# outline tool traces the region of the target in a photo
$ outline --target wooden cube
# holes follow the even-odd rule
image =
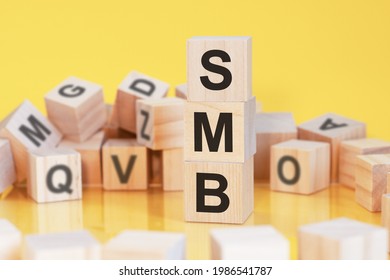
[[[133,71],[121,82],[118,88],[115,104],[116,108],[118,111],[118,118],[119,126],[125,130],[136,134],[136,99],[159,99],[166,96],[169,88],[168,84],[164,82],[143,74]]]
[[[256,145],[256,153],[254,157],[254,176],[255,180],[270,180],[270,160],[271,146],[278,143],[293,139],[297,139],[297,129],[293,117],[291,113],[257,113],[255,119]]]
[[[302,124],[298,128],[298,139],[307,140],[328,142],[331,146],[331,182],[338,182],[338,172],[339,150],[341,141],[346,140],[364,138],[366,137],[366,126],[364,123],[349,119],[339,115],[331,113],[328,113]]]
[[[23,248],[23,259],[30,260],[96,260],[101,259],[101,249],[100,245],[94,237],[86,230],[81,231],[63,232],[58,233],[40,234],[26,235]]]
[[[14,260],[20,258],[20,254],[22,239],[22,233],[9,221],[5,219],[0,219],[0,260]]]
[[[253,210],[254,204],[253,175],[253,157],[242,163],[204,162],[185,162],[185,187],[184,191],[185,207],[185,220],[191,222],[204,222],[241,224],[245,222]]]
[[[383,260],[387,259],[388,233],[386,229],[346,218],[340,218],[313,224],[304,225],[299,228],[298,237],[299,249],[298,247],[299,259],[306,260],[365,260],[369,259],[374,260]]]
[[[254,125],[255,111],[255,97],[246,102],[187,102],[185,116],[185,140],[184,155],[186,161],[199,161],[228,162],[243,162],[250,158],[252,158],[256,151],[256,142]]]
[[[390,172],[390,154],[376,154],[372,155],[367,155],[357,156],[355,171],[355,180],[356,184],[355,195],[356,201],[366,209],[372,212],[376,212],[381,211],[381,203],[382,195],[387,192],[387,173]]]
[[[187,74],[188,96],[188,101],[206,101],[210,102],[227,101],[232,102],[247,101],[252,98],[252,42],[251,37],[243,36],[235,37],[193,37],[187,41]]]
[[[339,183],[351,188],[355,189],[355,175],[356,157],[357,155],[378,154],[383,154],[390,153],[390,142],[385,141],[376,139],[363,138],[359,139],[342,141],[340,146],[339,163]]]
[[[79,153],[74,150],[67,148],[52,148],[50,149],[43,149],[31,151],[29,153],[29,171],[27,183],[27,189],[29,196],[39,203],[48,202],[52,202],[70,200],[77,200],[82,198],[81,167],[81,158]]]
[[[140,144],[144,145],[153,150],[159,150],[183,147],[184,135],[184,106],[185,102],[181,99],[177,98],[166,98],[162,99],[150,99],[138,100],[136,105],[137,117],[137,140]]]
[[[10,141],[16,172],[16,182],[19,183],[26,179],[27,171],[28,154],[27,151],[31,149],[55,147],[61,139],[62,135],[30,102],[26,100],[13,112],[6,117],[0,124],[0,137],[8,139]]]
[[[58,147],[71,148],[75,150],[80,153],[81,157],[82,173],[82,183],[84,187],[102,187],[102,169],[101,150],[104,140],[104,132],[100,131],[93,136],[89,139],[82,143],[80,143],[68,140],[62,140]]]
[[[163,169],[163,187],[164,191],[182,191],[184,188],[184,153],[183,148],[176,148],[174,149],[167,149],[162,151],[162,155],[163,163],[162,165]]]
[[[45,101],[48,117],[64,135],[64,138],[74,141],[83,142],[88,139],[104,126],[107,118],[106,113],[106,107],[104,101],[102,86],[74,77],[69,77],[49,92],[45,97]]]
[[[386,194],[385,193],[382,197],[382,207],[381,220],[382,226],[386,227],[389,233],[388,238],[389,236],[388,243],[388,251],[390,254],[390,193]]]
[[[102,156],[103,158],[103,186],[105,190],[145,190],[148,186],[148,165],[147,148],[141,145],[134,139],[109,139],[103,146]]]
[[[185,235],[180,233],[136,230],[125,230],[118,235],[107,242],[103,247],[103,259],[122,260],[185,260]]]
[[[249,226],[237,228],[219,229],[213,229],[210,231],[211,241],[211,255],[213,260],[288,260],[290,248],[289,241],[271,225],[263,225],[261,226]]]
[[[13,157],[10,144],[8,140],[6,139],[0,139],[0,193],[2,193],[7,187],[11,185],[15,182],[16,178],[14,163]]]
[[[271,177],[270,184],[272,190],[302,194],[310,194],[321,190],[329,186],[330,172],[330,162],[329,143],[299,140],[290,140],[272,146],[271,151]]]
[[[163,150],[159,150],[153,151],[155,150],[148,149],[148,153],[149,159],[148,158],[149,186],[151,188],[162,188],[163,184]]]
[[[185,99],[186,101],[187,97],[187,84],[185,83],[186,84],[181,84],[177,86],[176,85],[175,92],[175,96],[179,98]]]

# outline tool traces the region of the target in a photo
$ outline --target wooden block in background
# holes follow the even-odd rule
[[[388,237],[388,252],[390,252],[390,193],[386,194],[385,193],[382,197],[382,205],[381,222],[383,227],[387,228],[389,234]]]
[[[255,124],[255,97],[246,102],[187,102],[185,116],[185,138],[184,155],[186,161],[202,161],[225,162],[243,162],[250,158],[252,158],[256,151]]]
[[[72,200],[78,200],[82,198],[81,167],[81,158],[79,153],[72,149],[66,148],[52,148],[50,149],[43,149],[31,151],[29,153],[29,172],[27,182],[27,189],[29,196],[39,203]]]
[[[0,260],[14,260],[20,258],[20,254],[22,239],[22,233],[9,221],[5,219],[0,219]]]
[[[262,103],[258,101],[256,101],[256,113],[261,113],[262,111]]]
[[[62,137],[62,135],[30,102],[26,100],[13,112],[6,117],[0,124],[0,137],[8,139],[10,142],[15,166],[16,176],[16,182],[19,183],[26,179],[27,174],[28,150],[40,148],[47,148],[54,147],[58,144]]]
[[[107,119],[102,87],[100,85],[74,77],[69,77],[54,88],[45,96],[45,100],[46,108],[49,120],[63,133],[64,138],[74,141],[83,142],[88,139],[104,126]]]
[[[163,187],[164,191],[182,191],[184,188],[184,153],[183,148],[176,148],[174,149],[167,149],[162,151],[162,155],[163,163],[162,165],[163,169]]]
[[[137,117],[137,141],[141,144],[153,150],[159,150],[183,147],[184,135],[184,109],[185,101],[179,98],[165,98],[161,99],[150,99],[138,100],[136,105]]]
[[[81,157],[82,173],[82,181],[83,187],[102,187],[102,171],[101,148],[103,144],[104,140],[104,132],[100,131],[84,142],[80,143],[68,140],[62,140],[58,146],[58,147],[63,148],[70,148],[75,150],[80,153]]]
[[[150,149],[148,149],[148,157],[149,157],[148,161],[149,183],[149,187],[154,188],[161,188],[163,185],[163,161],[162,150],[155,151]]]
[[[229,101],[246,101],[252,98],[252,41],[251,37],[243,36],[235,37],[193,37],[187,41],[187,78],[188,94],[187,92],[188,101],[194,101],[201,102],[206,101],[210,102]]]
[[[301,194],[310,194],[321,190],[329,186],[330,174],[330,156],[328,143],[311,141],[297,140],[291,140],[271,146],[271,176],[270,185],[272,190],[277,191],[289,192]]]
[[[321,141],[330,143],[331,155],[331,182],[338,182],[338,173],[339,149],[341,141],[346,140],[364,138],[366,137],[366,126],[364,123],[357,121],[332,113],[328,113],[304,123],[298,126],[298,138],[304,140]]]
[[[387,251],[388,233],[386,229],[376,226],[345,218],[339,218],[331,220],[313,224],[304,225],[300,227],[298,231],[299,259],[304,260],[387,260]]]
[[[0,193],[2,193],[6,188],[14,183],[16,179],[15,169],[13,157],[9,140],[5,139],[0,139]]]
[[[103,247],[103,259],[122,260],[185,260],[185,235],[180,233],[136,230],[125,230],[107,242]]]
[[[342,141],[340,145],[339,162],[339,183],[351,188],[355,188],[355,165],[357,155],[378,154],[383,154],[390,153],[390,142],[385,141],[376,139],[367,138],[358,139]]]
[[[270,154],[272,145],[292,139],[297,139],[297,130],[293,116],[291,113],[257,113],[255,119],[256,145],[256,153],[254,157],[254,176],[255,180],[270,180]]]
[[[97,240],[86,230],[79,231],[66,232],[43,234],[34,234],[25,236],[22,255],[24,260],[96,260],[101,259],[101,247]]]
[[[356,187],[355,190],[355,198],[358,203],[371,212],[376,212],[381,211],[381,203],[382,195],[387,192],[387,175],[390,171],[390,154],[375,154],[373,155],[362,155],[356,157],[355,178]]]
[[[288,240],[271,225],[264,225],[260,226],[250,226],[237,228],[219,229],[213,229],[210,231],[211,241],[211,258],[215,260],[288,260],[290,253],[290,245]]]
[[[175,96],[179,98],[181,98],[186,100],[187,98],[187,84],[185,83],[183,84],[177,85],[175,88]]]
[[[121,83],[118,88],[115,104],[115,107],[118,111],[118,117],[119,127],[129,132],[136,133],[136,101],[139,99],[159,99],[166,96],[169,88],[168,84],[164,82],[143,74],[133,71],[126,76],[126,77]]]
[[[147,148],[141,145],[134,139],[109,139],[103,146],[102,156],[103,162],[103,186],[105,190],[145,190],[148,186],[148,163]]]
[[[107,117],[106,122],[103,128],[103,129],[105,140],[110,139],[130,139],[137,138],[135,134],[122,129],[119,126],[118,116],[117,109],[115,108],[117,105],[106,104]]]
[[[253,175],[253,157],[243,163],[203,162],[185,162],[185,186],[184,190],[185,208],[185,220],[189,222],[204,222],[241,224],[245,222],[253,210],[254,204]]]

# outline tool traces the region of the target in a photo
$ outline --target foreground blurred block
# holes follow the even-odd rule
[[[278,143],[293,139],[297,139],[297,129],[293,117],[291,113],[257,113],[255,119],[256,143],[256,153],[254,157],[254,176],[255,180],[270,180],[270,160],[271,146]]]
[[[390,153],[390,142],[385,141],[376,139],[362,138],[364,139],[359,139],[342,141],[340,146],[339,167],[339,183],[351,188],[355,189],[355,178],[356,160],[356,156],[360,155],[375,154],[383,154]]]
[[[49,92],[45,97],[45,101],[48,117],[64,135],[64,138],[74,141],[83,142],[88,139],[104,126],[106,119],[106,107],[104,101],[102,86],[74,77],[69,77]]]
[[[214,229],[210,231],[211,239],[211,249],[212,259],[227,260],[285,260],[289,259],[289,254],[290,248],[289,241],[281,234],[271,226],[256,226],[236,228],[220,229]]]
[[[390,172],[390,154],[379,154],[375,155],[367,155],[357,156],[355,174],[356,189],[355,190],[355,198],[358,203],[371,212],[376,212],[381,211],[381,205],[382,195],[388,192],[387,189],[387,173]]]
[[[30,151],[29,156],[29,171],[27,185],[27,189],[29,196],[39,203],[48,202],[52,202],[70,200],[77,200],[82,198],[81,167],[81,159],[79,153],[69,148],[53,148],[51,149],[42,149],[34,151]]]
[[[346,140],[364,138],[366,137],[366,126],[364,123],[349,119],[339,115],[331,113],[328,113],[299,125],[298,130],[298,138],[304,140],[321,141],[330,143],[331,159],[331,182],[338,182],[338,175],[339,149],[341,141]]]
[[[178,233],[161,232],[155,231],[144,231],[126,230],[121,233],[107,242],[103,247],[103,259],[130,260],[181,260],[185,259],[185,235]]]
[[[22,234],[12,223],[5,219],[0,219],[0,260],[12,260],[20,258],[20,254],[22,238]]]
[[[382,196],[382,206],[381,221],[383,226],[388,229],[389,235],[388,248],[388,252],[390,252],[390,193]]]
[[[14,163],[13,157],[10,144],[8,140],[6,139],[0,139],[0,193],[1,193],[9,186],[15,182],[16,178]]]
[[[312,224],[306,225],[299,227],[298,239],[299,247],[299,259],[308,260],[370,260],[387,260],[388,236],[388,231],[384,228],[345,218],[339,218],[333,220]]]
[[[10,141],[16,172],[16,182],[20,183],[27,177],[27,169],[28,155],[27,151],[40,148],[47,148],[54,147],[58,144],[62,137],[61,133],[33,106],[30,102],[26,100],[16,109],[3,120],[0,125],[0,137],[6,138]]]
[[[101,258],[101,250],[100,245],[92,235],[88,231],[82,230],[83,231],[66,232],[37,235],[27,235],[25,238],[22,255],[23,259],[38,260],[96,260]]]
[[[277,191],[289,192],[303,194],[310,194],[321,190],[329,186],[330,172],[330,162],[329,143],[311,141],[297,140],[290,140],[272,146],[271,151],[271,189]]]

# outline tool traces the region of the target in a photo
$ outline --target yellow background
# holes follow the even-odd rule
[[[186,1],[86,1],[64,0],[12,1],[0,0],[0,118],[4,117],[27,97],[44,113],[43,95],[70,74],[103,85],[107,103],[114,101],[117,86],[129,71],[136,70],[171,83],[171,95],[175,85],[184,83],[186,78],[186,39],[195,35],[249,35],[253,37],[253,90],[265,111],[291,111],[299,123],[327,112],[335,112],[367,123],[369,136],[390,140],[390,67],[390,1],[342,1],[338,0],[298,1],[252,1],[242,0],[206,1],[202,0]],[[124,228],[132,228],[179,231],[186,233],[189,245],[187,258],[209,258],[208,230],[216,225],[184,223],[183,216],[182,193],[164,193],[159,190],[131,193],[103,192],[99,190],[86,190],[83,201],[38,205],[28,198],[24,190],[16,189],[0,205],[0,215],[8,218],[26,233],[87,228],[101,241],[106,241]],[[375,224],[380,224],[380,213],[370,213],[355,203],[353,191],[338,185],[312,196],[301,196],[271,192],[257,183],[255,189],[256,203],[254,213],[246,224],[272,223],[292,242],[291,258],[297,258],[296,230],[299,225],[340,216],[344,216]]]

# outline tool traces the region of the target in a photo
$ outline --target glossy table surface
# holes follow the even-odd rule
[[[28,197],[25,188],[15,187],[9,194],[0,200],[0,217],[8,219],[18,227],[24,234],[41,233],[87,229],[100,241],[104,243],[124,229],[136,229],[181,232],[187,236],[187,259],[210,259],[209,229],[219,227],[232,227],[238,225],[229,225],[198,223],[189,223],[184,221],[183,192],[164,192],[159,188],[151,188],[147,191],[106,191],[96,188],[83,188],[83,200],[65,202],[38,204]],[[370,213],[354,201],[354,191],[340,185],[333,185],[322,191],[308,196],[270,191],[268,183],[255,182],[255,207],[254,212],[244,225],[252,225],[271,224],[290,240],[291,248],[291,259],[297,259],[297,230],[300,225],[326,220],[338,217],[346,217],[373,224],[380,225],[381,213]]]

